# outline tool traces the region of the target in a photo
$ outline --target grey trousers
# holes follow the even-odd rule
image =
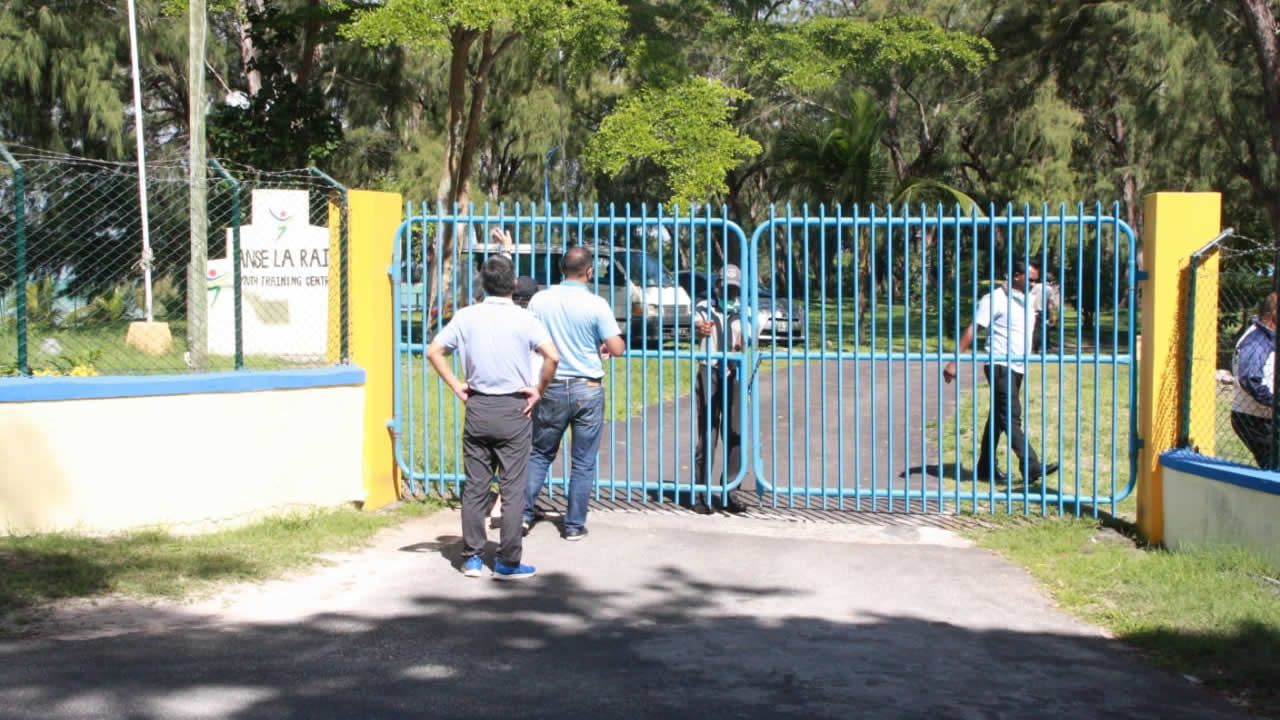
[[[528,463],[531,450],[532,419],[522,413],[528,399],[523,396],[489,396],[473,395],[467,400],[462,444],[463,456],[467,479],[462,492],[462,527],[464,542],[463,559],[483,553],[487,538],[486,524],[490,507],[490,484],[495,474],[499,476],[502,507],[500,543],[497,558],[507,565],[519,565],[522,555],[522,517],[526,492]]]

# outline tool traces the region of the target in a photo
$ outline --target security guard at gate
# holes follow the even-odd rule
[[[695,494],[694,511],[700,514],[710,514],[715,494],[711,491],[709,481],[718,439],[723,439],[725,446],[725,461],[721,470],[721,485],[728,485],[739,473],[741,465],[740,387],[743,365],[740,359],[722,357],[723,351],[742,352],[748,329],[740,310],[742,273],[736,265],[727,264],[717,280],[711,297],[699,301],[696,306],[696,333],[700,339],[698,369],[696,380],[697,438],[695,453],[695,477],[706,490]],[[724,508],[733,513],[743,512],[747,508],[730,496]]]

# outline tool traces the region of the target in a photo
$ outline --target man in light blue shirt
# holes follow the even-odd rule
[[[586,537],[587,507],[597,468],[597,456],[603,423],[604,403],[602,352],[620,356],[626,348],[610,305],[590,289],[595,258],[586,248],[573,247],[564,254],[561,264],[564,281],[535,295],[528,308],[545,326],[560,355],[554,378],[535,410],[533,424],[533,448],[528,468],[528,493],[524,516],[525,531],[535,522],[536,503],[566,430],[572,426],[571,466],[567,509],[561,533],[566,540],[577,541]]]

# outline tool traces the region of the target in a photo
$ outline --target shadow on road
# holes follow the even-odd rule
[[[969,629],[944,621],[867,612],[852,614],[844,621],[774,613],[762,618],[752,607],[803,605],[804,588],[720,583],[693,578],[674,562],[656,569],[636,594],[589,589],[571,574],[547,573],[523,584],[449,578],[460,587],[422,590],[407,611],[393,617],[327,613],[291,623],[199,627],[75,641],[20,641],[0,644],[0,718],[132,717],[313,718],[430,717],[749,718],[1094,717],[1226,719],[1243,715],[1177,677],[1142,667],[1108,638],[1008,629]],[[456,538],[445,536],[401,550],[442,554],[445,562],[455,561]]]

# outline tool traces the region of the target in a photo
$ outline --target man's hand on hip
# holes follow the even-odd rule
[[[527,396],[527,402],[523,412],[526,416],[530,416],[534,407],[540,399],[541,395],[538,389],[529,385],[528,387],[522,388],[521,392]]]

